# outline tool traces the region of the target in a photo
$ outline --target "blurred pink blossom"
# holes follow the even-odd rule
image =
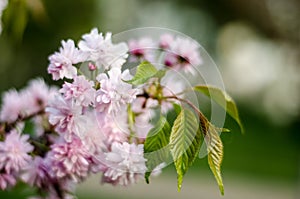
[[[32,159],[32,158],[28,153],[32,152],[33,148],[33,146],[29,144],[28,139],[29,139],[29,135],[22,135],[15,130],[12,130],[6,137],[4,141],[5,142],[0,142],[0,169],[5,169],[5,171],[9,174],[13,173],[14,172],[18,172],[28,164]]]

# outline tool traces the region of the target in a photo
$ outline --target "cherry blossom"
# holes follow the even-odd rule
[[[0,189],[2,190],[6,190],[7,188],[15,186],[17,182],[16,177],[14,175],[5,173],[0,173]]]
[[[138,178],[143,176],[147,169],[145,165],[146,160],[143,156],[143,145],[130,144],[126,142],[120,143],[117,142],[113,143],[110,152],[105,153],[105,162],[104,164],[108,167],[104,171],[104,175],[103,182],[106,182],[114,184],[124,185],[132,184],[137,182]]]
[[[28,87],[22,90],[20,94],[24,105],[25,105],[24,109],[26,109],[26,115],[30,115],[38,112],[43,110],[47,105],[49,100],[54,97],[57,92],[57,88],[55,87],[51,87],[47,86],[45,82],[40,78],[30,81]]]
[[[56,87],[48,87],[42,79],[38,78],[30,81],[28,86],[23,89],[18,93],[14,88],[4,93],[3,98],[3,103],[1,109],[0,116],[0,120],[6,122],[11,123],[23,118],[44,110],[45,106],[47,105],[49,100],[57,93]]]
[[[0,142],[0,169],[5,169],[8,175],[14,172],[18,172],[24,167],[31,161],[31,156],[27,153],[29,153],[33,150],[33,146],[28,143],[29,135],[22,135],[16,131],[12,130],[6,137],[4,141],[5,142]]]
[[[98,75],[96,80],[100,82],[101,87],[97,92],[96,101],[96,105],[100,111],[106,109],[108,113],[115,112],[121,109],[122,106],[128,103],[131,103],[135,99],[137,94],[140,92],[139,89],[135,89],[129,84],[123,81],[124,80],[129,80],[131,77],[128,70],[121,72],[121,70],[117,68],[112,68],[109,72],[108,70],[108,75],[103,73]]]
[[[127,110],[124,108],[115,113],[116,114],[106,114],[105,112],[98,116],[99,118],[98,122],[101,127],[101,131],[105,139],[105,143],[109,148],[113,142],[119,142],[121,143],[127,141],[130,134],[129,125],[128,126]]]
[[[49,173],[50,169],[50,164],[47,163],[47,158],[46,160],[39,156],[36,156],[33,161],[32,164],[26,165],[28,166],[24,168],[22,173],[20,177],[21,177],[22,180],[32,186],[36,186],[41,188],[42,186],[46,186],[52,179],[51,180],[51,176]]]
[[[157,45],[156,44],[152,39],[147,37],[143,37],[138,40],[133,39],[129,40],[128,44],[130,53],[132,55],[130,61],[135,62],[142,61],[140,60],[145,60],[151,62],[155,61],[155,50],[157,49]]]
[[[80,181],[88,175],[89,169],[89,160],[91,157],[89,150],[84,146],[81,140],[77,137],[72,137],[72,141],[67,143],[65,142],[57,143],[51,146],[52,152],[50,156],[51,160],[52,160],[51,165],[52,171],[53,169],[54,175],[58,178],[69,178],[76,182]]]
[[[73,65],[75,64],[86,61],[87,57],[87,54],[82,52],[77,48],[75,46],[74,41],[70,39],[66,41],[62,41],[62,46],[59,50],[59,52],[55,52],[53,55],[49,56],[49,59],[50,63],[48,67],[48,73],[52,74],[53,81],[54,80],[63,79],[64,77],[70,79],[74,78],[77,74],[77,70],[75,66]]]
[[[96,92],[94,88],[93,89],[94,83],[95,82],[89,81],[83,76],[76,76],[74,79],[73,83],[71,83],[65,82],[62,88],[60,91],[64,96],[66,100],[74,99],[74,100],[77,105],[81,105],[86,107],[94,103],[95,95]]]
[[[174,39],[173,35],[169,34],[164,34],[160,36],[160,40],[159,45],[160,48],[166,49],[170,48],[170,47],[174,41]]]
[[[16,121],[21,115],[21,111],[22,113],[23,106],[20,94],[14,89],[12,89],[4,93],[3,98],[3,100],[0,115],[0,120],[4,122],[8,122],[10,123]]]
[[[49,102],[49,106],[46,109],[46,111],[49,115],[49,123],[55,126],[55,130],[59,133],[65,134],[65,138],[66,140],[70,140],[71,135],[74,134],[80,137],[82,137],[85,131],[84,125],[86,122],[86,118],[82,113],[82,107],[77,105],[72,101],[68,101],[61,97],[62,96],[58,96]]]
[[[112,41],[112,35],[111,33],[107,33],[104,37],[102,33],[99,33],[97,28],[93,28],[89,34],[85,34],[82,36],[82,40],[80,41],[78,45],[81,50],[88,53],[89,55],[89,60],[95,62],[97,67],[99,68],[103,67],[104,69],[108,69],[116,67],[119,68],[124,64],[128,55],[127,53],[128,49],[127,45],[124,43],[113,44]]]
[[[46,85],[45,81],[40,78],[33,80],[24,89],[18,90],[12,89],[3,94],[2,105],[0,111],[0,189],[4,190],[13,186],[20,180],[29,185],[36,188],[40,196],[32,197],[38,199],[42,197],[50,199],[63,198],[73,198],[74,185],[83,181],[91,174],[102,173],[102,182],[117,185],[127,186],[135,183],[144,176],[147,169],[146,163],[152,161],[144,153],[144,143],[147,151],[148,132],[155,127],[161,118],[169,119],[167,114],[174,109],[174,103],[178,103],[178,97],[185,97],[181,94],[187,86],[175,75],[171,75],[170,71],[177,73],[181,71],[194,74],[197,72],[194,67],[202,63],[198,47],[192,40],[167,34],[163,35],[156,41],[149,37],[133,38],[127,43],[112,43],[112,33],[101,33],[95,27],[91,32],[83,35],[77,47],[72,39],[62,41],[59,51],[49,56],[48,72],[54,80],[64,80],[59,88]],[[167,164],[159,162],[153,170],[153,175],[160,173]],[[147,64],[139,64],[136,70],[130,66],[129,62],[141,62],[147,60]],[[172,127],[163,130],[171,130],[165,134],[170,134]],[[130,60],[126,63],[129,52]],[[130,75],[134,71],[136,76]]]
[[[176,70],[182,70],[186,72],[190,73],[194,75],[196,74],[196,70],[195,67],[199,65],[203,62],[200,56],[199,50],[199,46],[193,41],[187,38],[177,37],[176,37],[174,41],[170,45],[165,57],[165,65],[172,68]]]

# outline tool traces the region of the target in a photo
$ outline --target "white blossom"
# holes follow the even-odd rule
[[[124,72],[121,72],[121,69],[117,68],[112,68],[109,72],[108,70],[108,75],[104,73],[101,74],[97,76],[97,79],[100,83],[101,87],[97,92],[96,101],[96,105],[100,111],[106,109],[110,114],[113,110],[115,112],[121,109],[122,106],[128,103],[131,103],[135,99],[137,94],[139,93],[139,89],[135,89],[129,84],[123,81],[123,80],[127,80],[131,78],[131,75],[129,74],[129,70],[125,70]]]
[[[62,46],[59,50],[59,52],[55,52],[53,55],[49,56],[49,59],[50,63],[48,67],[48,73],[52,74],[53,81],[54,80],[62,79],[65,77],[69,79],[70,79],[74,78],[77,74],[77,70],[75,66],[73,65],[75,64],[86,61],[87,57],[87,54],[81,51],[77,48],[75,46],[74,41],[70,39],[66,41],[62,41]]]
[[[105,153],[105,164],[107,167],[104,172],[104,182],[109,182],[113,184],[126,185],[132,184],[137,182],[138,178],[143,176],[147,169],[145,164],[146,160],[143,155],[143,144],[136,145],[135,143],[130,144],[126,142],[120,143],[116,142],[112,143],[111,152]]]
[[[98,68],[102,67],[107,70],[108,69],[116,67],[119,68],[124,64],[128,55],[127,53],[128,49],[127,45],[124,43],[113,44],[112,42],[111,33],[107,33],[104,37],[102,33],[99,33],[97,28],[93,28],[89,34],[84,34],[82,37],[83,41],[82,39],[78,44],[79,48],[83,51],[88,53],[89,55],[89,60],[95,62]]]

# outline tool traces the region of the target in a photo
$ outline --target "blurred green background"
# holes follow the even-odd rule
[[[41,76],[51,83],[51,79],[46,70],[48,63],[48,56],[58,49],[61,40],[71,38],[77,41],[83,33],[89,32],[91,28],[97,27],[103,32],[118,33],[129,29],[150,26],[169,28],[183,33],[195,39],[205,48],[215,61],[221,72],[227,90],[237,102],[246,131],[246,135],[241,135],[232,120],[228,119],[227,124],[234,129],[232,133],[222,134],[225,150],[223,173],[225,188],[225,196],[221,197],[216,183],[208,167],[206,159],[199,159],[185,177],[182,192],[177,194],[175,169],[170,165],[158,178],[153,179],[150,185],[143,183],[127,188],[99,184],[100,177],[96,176],[79,186],[77,192],[79,198],[181,198],[197,198],[210,199],[214,198],[247,199],[296,199],[300,197],[300,63],[300,2],[296,0],[253,0],[249,1],[229,0],[172,0],[168,1],[118,0],[10,0],[9,8],[3,11],[3,29],[0,39],[0,93],[12,87],[22,88],[29,79]],[[17,188],[11,192],[0,192],[0,198],[25,198],[31,191]]]

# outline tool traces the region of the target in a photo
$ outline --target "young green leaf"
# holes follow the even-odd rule
[[[181,111],[181,106],[175,103],[173,103],[173,109],[169,110],[167,113],[166,118],[168,122],[171,125],[169,126],[173,126],[175,120]]]
[[[28,134],[32,137],[35,136],[35,125],[33,121],[31,120],[27,120],[26,122],[25,120],[25,125],[23,131],[24,133]]]
[[[182,109],[174,122],[171,133],[170,139],[171,153],[173,157],[177,173],[178,185],[178,190],[180,192],[183,179],[183,177],[197,156],[199,152],[202,141],[202,134],[199,128],[199,124],[193,112],[187,109]]]
[[[221,166],[223,158],[223,145],[219,135],[218,132],[224,131],[224,129],[213,126],[203,114],[200,114],[199,117],[200,122],[200,126],[202,133],[203,133],[206,145],[206,149],[208,153],[208,162],[209,166],[215,177],[219,186],[220,191],[223,196],[224,194],[224,188],[222,180],[221,171]],[[201,155],[201,152],[198,154]]]
[[[208,163],[211,170],[214,175],[217,182],[218,183],[221,194],[224,195],[224,188],[222,180],[221,171],[221,166],[223,158],[223,145],[218,133],[217,129],[212,125],[210,125],[207,133],[205,137],[206,145],[207,143],[208,157]]]
[[[147,62],[142,62],[137,68],[137,70],[135,75],[131,80],[127,80],[124,82],[126,82],[133,85],[140,85],[145,83],[151,78],[155,76],[158,72],[158,71],[151,63]]]
[[[156,124],[149,132],[145,141],[144,146],[144,155],[147,160],[146,165],[148,170],[145,174],[145,179],[148,184],[149,182],[149,177],[154,169],[160,164],[164,162],[166,162],[169,157],[170,153],[168,143],[169,145],[170,133],[171,129],[170,126],[165,117],[161,116],[159,120]]]
[[[181,111],[182,107],[178,104],[177,103],[173,103],[173,106],[174,110],[177,114],[178,115]]]
[[[237,122],[241,129],[242,133],[244,132],[243,126],[240,119],[237,107],[235,103],[231,97],[224,91],[223,91],[218,88],[212,86],[204,85],[199,85],[194,87],[194,90],[202,93],[214,100],[215,102],[225,109],[228,114]]]
[[[156,78],[160,79],[165,76],[166,72],[166,70],[158,70],[157,73],[152,77],[156,77]]]

